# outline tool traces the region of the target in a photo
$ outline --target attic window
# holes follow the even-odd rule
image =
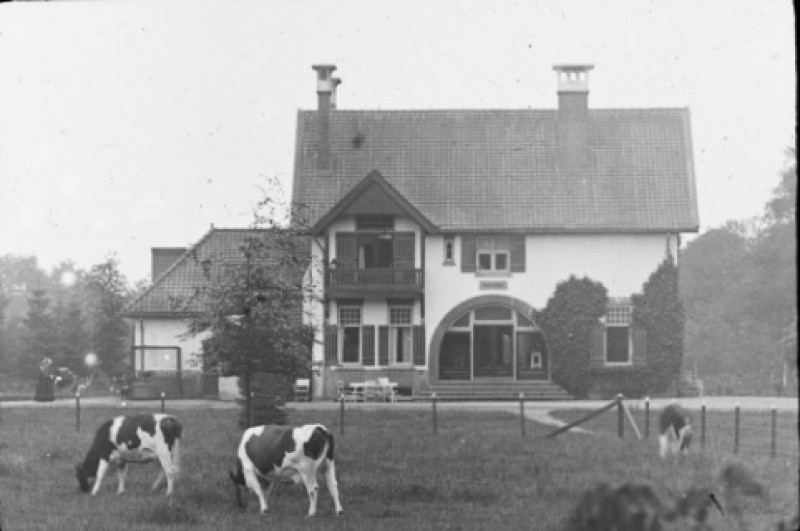
[[[394,217],[386,215],[360,215],[356,217],[356,227],[358,231],[394,231]]]

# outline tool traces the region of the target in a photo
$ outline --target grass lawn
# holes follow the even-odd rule
[[[338,412],[290,412],[291,423],[322,422],[335,432],[337,472],[344,516],[333,517],[333,504],[322,481],[317,518],[306,519],[307,497],[301,487],[282,485],[273,492],[270,515],[258,515],[256,498],[248,493],[248,509],[238,510],[227,472],[232,469],[239,435],[237,411],[203,410],[177,412],[184,426],[181,461],[182,470],[171,507],[162,493],[153,496],[148,489],[158,470],[154,464],[130,469],[125,496],[116,496],[116,475],[108,475],[97,498],[79,493],[72,469],[88,450],[95,427],[121,410],[86,408],[82,411],[82,431],[76,434],[74,412],[69,409],[5,409],[0,420],[0,527],[4,530],[31,529],[87,530],[148,529],[308,529],[488,530],[497,529],[559,530],[583,491],[602,482],[649,481],[661,494],[682,492],[695,483],[710,483],[728,455],[691,454],[681,466],[655,458],[653,443],[641,444],[632,435],[621,441],[616,437],[614,416],[604,418],[615,429],[587,435],[569,433],[552,440],[540,437],[553,429],[528,421],[526,439],[520,437],[519,417],[503,413],[438,410],[438,435],[433,434],[430,411],[348,411],[344,435],[339,433]],[[757,507],[749,517],[756,531],[797,510],[797,460],[748,457],[748,463],[771,487],[770,504]],[[716,515],[715,529],[728,529],[726,522]]]

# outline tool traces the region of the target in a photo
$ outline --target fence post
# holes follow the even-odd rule
[[[650,419],[650,401],[649,396],[645,396],[645,439],[649,439],[649,435],[650,427],[649,429],[650,422],[649,417]]]
[[[165,392],[162,391],[160,395],[161,397],[161,412],[162,414],[165,413]]]
[[[340,403],[340,434],[344,433],[345,410],[345,403],[344,396],[345,395],[341,394],[339,399]]]
[[[624,438],[624,408],[622,400],[623,398],[623,394],[617,394],[618,419],[618,432],[619,438]]]
[[[777,446],[777,408],[773,404],[771,412],[771,450],[770,454],[771,458],[775,458],[776,454]]]
[[[734,421],[735,421],[734,442],[734,455],[738,454],[739,445],[740,419],[740,406],[738,401],[735,406],[735,413],[734,411],[735,416]]]
[[[701,451],[705,449],[706,435],[706,405],[704,401],[701,407]]]
[[[79,391],[75,393],[76,403],[76,432],[80,433],[80,393]]]
[[[437,429],[437,418],[436,397],[436,393],[432,393],[431,398],[432,396],[432,411],[433,429],[434,435],[436,435],[438,430]]]
[[[249,427],[251,427],[255,425],[255,409],[254,405],[255,399],[255,393],[251,391],[250,396],[249,419]]]
[[[519,395],[520,414],[521,432],[521,437],[525,439],[526,425],[526,420],[524,408],[524,393],[520,392]]]

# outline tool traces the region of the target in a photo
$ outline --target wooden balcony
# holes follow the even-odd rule
[[[370,294],[411,294],[422,293],[424,286],[424,276],[421,269],[398,269],[389,268],[385,269],[329,269],[326,273],[326,287],[330,296],[344,296]]]

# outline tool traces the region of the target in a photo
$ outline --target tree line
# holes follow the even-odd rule
[[[705,232],[687,244],[680,257],[680,287],[686,313],[685,352],[685,368],[696,368],[710,393],[725,394],[772,394],[785,391],[797,393],[797,304],[796,225],[797,177],[796,148],[787,149],[786,162],[770,199],[764,206],[763,214],[752,219],[728,221],[725,225]]]
[[[98,369],[107,374],[119,374],[125,372],[130,346],[130,330],[122,318],[124,307],[143,286],[129,287],[116,259],[112,256],[86,270],[79,269],[70,262],[61,263],[48,273],[39,266],[36,257],[0,256],[0,376],[22,381],[34,378],[39,364],[46,357],[52,359],[55,366],[68,368],[78,374],[87,374],[90,368],[84,364],[86,353],[93,352],[98,356]]]

